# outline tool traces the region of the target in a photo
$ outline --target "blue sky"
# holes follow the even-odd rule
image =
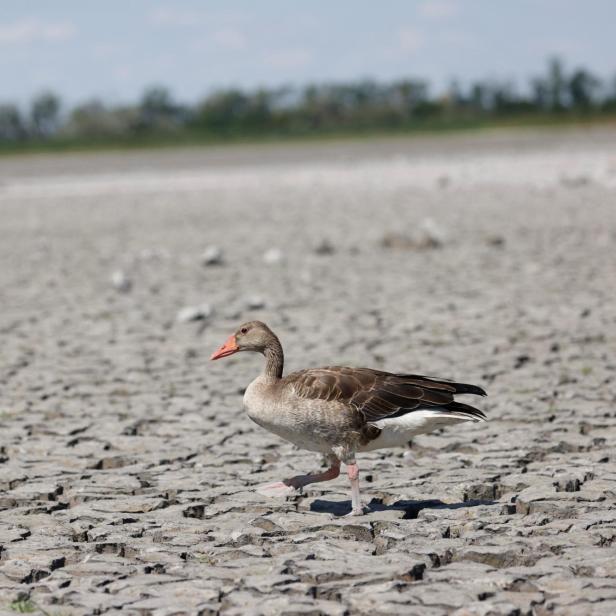
[[[211,0],[106,0],[98,2],[82,0],[2,0],[0,7],[0,100],[26,101],[32,94],[50,87],[71,104],[95,97],[112,102],[135,101],[148,84],[167,84],[179,100],[191,102],[219,87],[300,84],[312,81],[347,80],[366,77],[386,80],[408,76],[426,78],[439,90],[457,76],[463,83],[477,78],[509,78],[521,85],[553,55],[560,55],[569,66],[583,64],[604,78],[616,74],[616,0],[337,0],[314,0],[302,2],[290,0],[217,1]]]

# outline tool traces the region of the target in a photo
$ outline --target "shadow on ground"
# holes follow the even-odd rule
[[[472,500],[456,503],[446,503],[438,499],[421,501],[404,500],[400,500],[390,505],[384,504],[382,499],[374,498],[368,503],[369,513],[398,510],[404,512],[402,519],[417,519],[419,512],[423,509],[454,509],[467,508],[485,505],[492,505],[497,504],[497,501],[491,500]],[[351,509],[351,501],[334,502],[320,499],[316,499],[310,506],[311,511],[319,513],[328,513],[337,516],[343,516],[349,513]]]

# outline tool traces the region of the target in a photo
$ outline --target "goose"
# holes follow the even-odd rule
[[[351,488],[351,515],[360,515],[369,511],[360,498],[359,475],[355,454],[382,448],[405,446],[413,436],[449,425],[467,421],[486,421],[486,416],[481,410],[455,400],[455,394],[472,394],[485,396],[486,392],[479,386],[412,374],[391,373],[372,369],[335,366],[305,369],[283,376],[284,355],[280,340],[264,322],[252,321],[242,324],[210,358],[216,360],[244,351],[260,352],[265,358],[264,370],[248,385],[242,401],[249,418],[262,427],[303,449],[322,453],[330,464],[325,472],[296,476],[257,488],[258,493],[268,496],[285,496],[295,493],[310,484],[332,480],[339,476],[341,463],[345,464]]]

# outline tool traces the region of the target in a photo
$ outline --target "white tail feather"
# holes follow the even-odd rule
[[[381,429],[381,434],[360,450],[365,451],[382,448],[403,446],[414,436],[430,432],[436,429],[466,421],[486,421],[483,418],[459,412],[433,409],[422,409],[409,412],[398,417],[380,419],[369,424]]]

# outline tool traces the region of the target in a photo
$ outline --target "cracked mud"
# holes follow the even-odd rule
[[[616,302],[616,132],[600,131],[381,141],[8,159],[0,160],[1,231],[0,254],[0,615],[26,609],[47,614],[311,614],[523,615],[616,613]],[[437,375],[484,385],[490,396],[478,402],[491,421],[451,428],[414,439],[409,448],[359,455],[362,489],[371,512],[360,518],[344,518],[350,507],[346,478],[312,486],[285,501],[257,495],[255,486],[319,468],[320,459],[283,442],[250,422],[241,409],[241,393],[260,368],[260,358],[245,355],[210,364],[207,357],[243,319],[267,320],[283,340],[287,370],[336,363]]]

